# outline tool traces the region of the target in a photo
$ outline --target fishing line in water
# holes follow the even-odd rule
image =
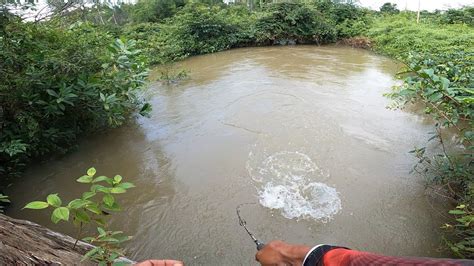
[[[239,204],[236,208],[236,213],[239,221],[239,225],[243,227],[247,233],[256,245],[257,250],[261,250],[265,245],[264,243],[257,239],[254,235],[247,227],[247,222],[241,217],[240,210],[241,206],[246,205],[252,205],[257,203],[241,203],[243,204]]]

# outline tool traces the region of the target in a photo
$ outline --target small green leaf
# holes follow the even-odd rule
[[[130,236],[126,236],[122,235],[123,236],[118,236],[114,237],[116,238],[118,243],[120,243],[130,240],[131,238]]]
[[[96,184],[92,186],[91,185],[91,190],[97,192],[97,191],[105,193],[110,193],[110,191],[111,189],[107,187],[100,185]]]
[[[90,221],[90,217],[86,212],[82,210],[78,210],[75,215],[76,219],[81,222],[85,223],[89,223]]]
[[[441,82],[444,90],[447,90],[450,84],[450,82],[447,78],[441,77]]]
[[[88,175],[85,175],[81,177],[76,180],[77,182],[82,183],[91,183],[93,179],[93,177]]]
[[[34,201],[29,203],[22,209],[44,209],[48,207],[50,205],[46,202],[40,201]]]
[[[91,182],[93,183],[102,182],[100,181],[105,181],[109,178],[105,176],[100,176],[96,178]]]
[[[93,166],[91,169],[90,167],[87,171],[87,175],[91,177],[92,177],[96,174],[96,170]]]
[[[109,206],[110,205],[106,205],[103,207],[107,210],[114,211],[116,212],[121,210],[120,206],[116,203],[118,202],[114,202],[113,204]]]
[[[97,227],[97,229],[99,233],[99,237],[102,237],[106,235],[106,231],[102,228],[101,227]]]
[[[82,199],[75,199],[70,202],[69,201],[68,207],[72,209],[77,209],[82,208],[87,205],[90,201]]]
[[[96,214],[100,214],[98,215],[102,214],[102,212],[96,205],[89,205],[85,208],[89,211]]]
[[[84,261],[88,259],[89,258],[90,258],[96,254],[100,251],[100,248],[98,247],[95,248],[86,253],[81,260],[82,261]]]
[[[117,184],[121,182],[122,178],[122,176],[118,175],[117,174],[114,178],[114,184]]]
[[[51,215],[51,221],[55,224],[56,224],[61,220],[58,216],[53,213]]]
[[[435,92],[437,93],[434,93],[428,97],[428,101],[429,99],[430,101],[435,102],[439,100],[445,96],[441,93],[439,92]]]
[[[96,192],[92,191],[87,191],[89,192],[85,192],[82,194],[82,198],[84,199],[88,199],[96,195]]]
[[[115,201],[114,197],[110,194],[106,194],[103,198],[103,202],[108,206],[112,206],[113,205]]]
[[[47,201],[49,204],[50,205],[56,207],[60,207],[62,203],[61,199],[59,198],[58,194],[51,194],[47,196]]]
[[[432,69],[423,69],[422,71],[430,77],[430,78],[433,77],[434,73],[434,70]]]
[[[57,208],[53,211],[52,216],[60,220],[68,221],[69,219],[69,209],[65,207],[60,207],[58,208]]]
[[[98,225],[105,226],[106,224],[105,220],[101,218],[95,218],[94,220]]]
[[[59,97],[59,95],[54,91],[50,89],[46,89],[46,92],[50,95],[55,97]]]
[[[457,215],[461,215],[465,214],[465,212],[461,210],[453,210],[449,211],[449,214]]]
[[[125,183],[118,184],[117,187],[120,187],[124,189],[134,188],[136,186],[132,183],[128,182],[123,182]]]
[[[115,194],[119,194],[127,192],[125,191],[127,190],[121,187],[115,187],[111,189],[110,193]]]
[[[84,237],[82,240],[86,242],[92,243],[94,239],[93,237]]]

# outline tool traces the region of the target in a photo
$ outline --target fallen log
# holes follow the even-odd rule
[[[0,265],[43,265],[47,264],[64,265],[92,265],[92,262],[81,262],[82,256],[88,251],[95,247],[80,240],[73,249],[76,239],[53,231],[30,221],[14,219],[4,215],[0,214]],[[134,262],[122,257],[120,260],[130,263]]]

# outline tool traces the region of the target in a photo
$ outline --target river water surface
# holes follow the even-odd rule
[[[49,214],[19,209],[27,202],[45,198],[47,194],[57,192],[67,200],[79,195],[88,187],[74,182],[89,166],[95,166],[100,174],[111,175],[120,174],[138,186],[121,197],[124,212],[112,217],[112,226],[134,236],[126,245],[127,256],[137,260],[152,258],[171,258],[183,260],[190,265],[243,265],[254,264],[255,247],[238,223],[235,208],[239,203],[256,202],[242,207],[242,214],[251,230],[263,241],[277,239],[310,245],[328,243],[392,255],[441,256],[436,250],[440,242],[438,229],[443,219],[425,194],[422,180],[409,174],[414,159],[406,152],[424,143],[431,128],[420,115],[385,109],[390,102],[381,95],[397,83],[393,77],[399,66],[389,59],[360,50],[343,47],[294,46],[239,49],[187,59],[179,64],[190,72],[190,78],[175,85],[151,84],[153,110],[151,118],[140,118],[126,126],[94,135],[80,144],[78,150],[59,159],[33,166],[9,191],[15,204],[8,214],[15,217],[26,218],[66,233],[73,234],[72,228],[54,225],[48,222]]]

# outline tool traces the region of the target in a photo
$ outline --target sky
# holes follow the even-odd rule
[[[421,8],[423,10],[429,10],[431,11],[437,9],[445,10],[451,7],[455,8],[467,5],[474,6],[474,0],[420,0]],[[398,8],[402,10],[405,9],[405,5],[409,10],[418,10],[418,0],[359,0],[362,6],[369,7],[375,9],[379,9],[384,3],[389,2],[397,4]]]

